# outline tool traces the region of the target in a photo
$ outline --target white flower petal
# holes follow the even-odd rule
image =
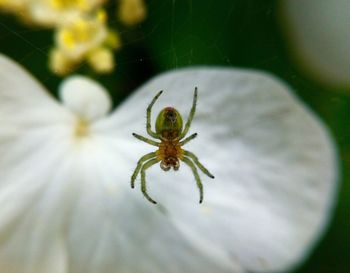
[[[296,56],[297,60],[304,70],[317,80],[332,87],[342,88],[350,86],[350,57],[348,52],[350,45],[350,36],[349,31],[350,23],[349,19],[350,13],[350,2],[346,0],[331,1],[327,0],[284,0],[281,4],[281,20],[286,23],[286,31],[291,52]]]
[[[73,133],[76,119],[61,107],[49,100],[39,87],[29,88],[30,95],[44,101],[42,106],[32,108],[29,102],[19,96],[0,104],[0,111],[8,110],[0,123],[7,135],[13,134],[21,123],[30,125],[25,130],[17,132],[17,137],[0,142],[0,150],[6,151],[0,161],[0,271],[18,273],[66,273],[165,272],[169,273],[188,272],[263,272],[284,269],[296,263],[305,254],[324,228],[333,199],[336,175],[332,144],[325,130],[315,117],[287,92],[287,88],[269,77],[259,73],[225,69],[195,69],[175,72],[163,75],[145,85],[108,119],[101,119],[91,124],[88,136],[77,138]],[[155,148],[132,138],[131,132],[144,133],[145,108],[157,91],[164,88],[165,92],[155,106],[153,117],[164,106],[173,105],[183,113],[188,113],[192,100],[192,91],[195,85],[199,88],[198,110],[191,131],[200,135],[185,147],[194,152],[216,177],[213,181],[201,174],[205,191],[204,204],[198,205],[198,195],[193,176],[185,165],[177,172],[164,173],[157,165],[149,170],[147,177],[149,192],[161,205],[154,206],[145,200],[139,189],[130,189],[130,177],[139,157]],[[16,111],[17,100],[21,102],[22,111],[21,119],[10,118]],[[17,84],[18,80],[0,89],[1,96],[8,95],[6,90]],[[46,116],[40,112],[41,108],[50,111]],[[12,74],[21,77],[17,67]],[[87,84],[86,90],[99,87]],[[1,74],[7,74],[7,70],[2,70]],[[86,97],[79,97],[78,103]]]
[[[57,103],[55,101],[44,88],[23,69],[5,56],[0,53],[0,99],[1,103],[0,114],[0,119],[3,120],[12,119],[18,122],[31,123],[22,125],[33,125],[34,122],[41,125],[51,122],[60,122],[65,121],[63,113],[67,111]]]
[[[49,126],[31,118],[33,112],[38,111],[39,107],[32,108],[28,105],[23,105],[23,123],[32,122],[25,132],[20,131],[17,137],[7,142],[0,142],[0,149],[9,150],[0,161],[0,202],[3,206],[0,212],[0,271],[15,273],[53,273],[140,272],[182,272],[186,270],[196,271],[204,265],[209,272],[242,272],[238,265],[226,260],[222,265],[220,260],[212,259],[208,253],[201,253],[192,245],[160,210],[144,202],[129,186],[130,171],[134,163],[127,153],[134,143],[130,139],[112,138],[92,132],[87,138],[77,139],[72,132],[75,125],[70,119],[64,120],[64,126],[57,121],[52,121]],[[57,120],[71,116],[65,111],[57,115]],[[36,87],[27,91],[34,96],[41,88]],[[3,90],[4,94],[15,85],[12,81]],[[4,118],[0,124],[6,126],[13,120]],[[21,79],[21,71],[17,69],[12,73]],[[39,113],[44,120],[53,113]],[[46,104],[55,113],[55,107],[44,101],[43,110]],[[0,110],[11,105],[8,100],[5,105],[0,104]],[[16,111],[10,108],[7,117]],[[13,97],[14,102],[22,98]],[[44,92],[41,99],[46,100]],[[14,120],[16,126],[21,123]]]
[[[75,119],[68,111],[57,103],[49,95],[42,86],[38,83],[20,67],[3,55],[0,55],[0,123],[1,127],[0,136],[0,150],[1,154],[0,163],[0,203],[2,207],[0,221],[0,271],[15,273],[38,273],[43,272],[64,273],[65,259],[66,253],[63,247],[62,232],[62,227],[57,224],[61,222],[64,211],[57,209],[58,202],[51,202],[65,191],[62,182],[59,165],[67,152],[67,146],[72,134],[72,129]],[[49,187],[55,180],[55,185],[63,188]],[[56,174],[51,173],[53,168],[57,169]]]
[[[76,114],[81,117],[89,121],[92,121],[100,118],[106,115],[110,111],[111,107],[111,100],[107,91],[100,85],[88,78],[81,76],[72,76],[64,81],[60,88],[60,97],[64,104]]]
[[[63,107],[54,100],[39,83],[34,80],[25,70],[3,55],[0,55],[0,122],[1,126],[0,135],[0,152],[2,156],[0,160],[1,167],[3,168],[2,173],[9,171],[15,165],[19,165],[27,159],[31,160],[36,154],[32,152],[39,148],[48,140],[52,138],[58,139],[63,136],[67,138],[72,133],[71,125],[75,123],[75,118]],[[0,184],[5,182],[0,179]],[[32,141],[27,141],[30,137]]]
[[[147,203],[130,189],[129,181],[132,169],[130,157],[127,156],[129,150],[134,148],[132,143],[118,138],[110,139],[104,136],[95,137],[80,150],[81,178],[78,182],[81,191],[76,200],[76,204],[71,215],[70,224],[68,231],[68,247],[70,255],[70,272],[79,273],[87,273],[102,272],[106,273],[123,272],[176,272],[205,270],[201,272],[241,272],[240,265],[227,260],[216,260],[207,253],[202,253],[192,244],[160,209]]]
[[[62,163],[55,158],[47,157],[47,164],[42,163],[33,170],[33,165],[30,165],[31,169],[21,168],[21,175],[17,172],[17,179],[11,178],[11,184],[1,187],[1,202],[4,206],[7,218],[2,218],[0,223],[1,227],[0,238],[1,243],[0,260],[0,267],[3,272],[20,273],[24,272],[29,273],[36,273],[47,272],[62,273],[66,272],[67,256],[63,234],[63,221],[67,211],[64,207],[69,204],[68,193],[71,192],[71,171],[68,162]],[[57,170],[53,176],[52,172],[53,166]],[[43,183],[35,185],[36,181],[40,181]],[[10,209],[15,206],[15,210]],[[61,169],[60,164],[64,165]],[[26,189],[22,189],[25,185]]]
[[[290,267],[303,259],[324,229],[334,197],[337,175],[334,149],[327,132],[318,119],[289,92],[287,87],[272,77],[258,72],[224,69],[189,69],[170,73],[160,76],[143,86],[106,121],[99,124],[98,130],[123,134],[125,139],[133,132],[145,134],[144,122],[145,110],[155,94],[162,89],[164,93],[155,104],[153,112],[153,125],[157,114],[164,106],[173,106],[187,116],[191,106],[194,86],[198,87],[199,96],[197,112],[190,133],[198,132],[199,136],[187,145],[186,149],[193,151],[215,176],[213,181],[201,173],[205,192],[204,205],[198,206],[198,192],[192,174],[184,164],[177,173],[165,173],[157,165],[148,171],[148,193],[167,208],[167,214],[178,228],[200,251],[238,261],[246,270],[262,272],[280,270]],[[129,149],[129,157],[133,157],[135,163],[145,153],[155,149],[150,146],[142,148],[148,144],[139,143],[140,148]],[[135,192],[142,198],[141,192]]]

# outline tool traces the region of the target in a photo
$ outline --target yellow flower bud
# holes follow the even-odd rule
[[[114,68],[114,58],[112,53],[109,49],[100,47],[102,48],[97,48],[91,51],[88,55],[87,60],[91,66],[96,72],[101,73],[107,73],[111,72]]]
[[[122,23],[126,25],[131,26],[139,23],[145,19],[146,15],[146,8],[143,0],[120,0],[120,3],[118,11],[118,17]]]
[[[77,61],[83,59],[85,55],[93,49],[100,46],[106,39],[108,31],[106,25],[100,21],[99,14],[94,17],[81,17],[70,23],[62,27],[57,31],[56,36],[56,43],[58,47],[63,51],[65,55],[70,57],[72,59]]]
[[[119,35],[116,31],[112,31],[110,30],[107,35],[105,42],[105,45],[115,50],[122,48],[121,47],[121,39]]]
[[[50,60],[49,64],[50,68],[55,74],[60,75],[65,75],[69,73],[73,70],[75,65],[63,52],[58,49],[54,48],[50,53]]]

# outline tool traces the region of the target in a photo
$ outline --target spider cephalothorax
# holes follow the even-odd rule
[[[148,194],[146,189],[145,170],[157,163],[160,162],[160,167],[165,171],[169,171],[172,167],[175,171],[179,169],[181,161],[188,165],[192,170],[200,192],[200,198],[199,202],[202,203],[203,199],[203,188],[196,166],[200,169],[207,175],[212,178],[214,177],[198,160],[198,158],[192,153],[181,148],[184,145],[197,136],[197,132],[184,139],[188,132],[195,113],[197,96],[197,89],[195,87],[193,103],[188,120],[183,130],[183,121],[181,115],[175,108],[169,107],[164,108],[157,116],[155,128],[156,128],[156,132],[152,131],[150,122],[151,118],[151,110],[153,105],[163,91],[161,91],[156,95],[147,109],[147,133],[152,137],[161,141],[160,143],[155,141],[133,133],[133,136],[145,142],[158,147],[157,151],[145,155],[141,157],[131,178],[131,185],[134,189],[135,180],[139,172],[141,171],[141,189],[145,197],[151,202],[157,204]]]

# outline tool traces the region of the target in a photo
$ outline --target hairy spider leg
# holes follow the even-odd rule
[[[136,138],[149,144],[155,146],[159,147],[160,143],[159,143],[155,141],[142,136],[135,133],[131,134]]]
[[[148,161],[142,166],[141,173],[141,190],[143,194],[146,198],[149,201],[154,204],[157,204],[157,202],[155,201],[148,195],[146,187],[146,180],[145,171],[150,167],[159,162],[159,160],[155,158]]]
[[[214,178],[214,176],[200,163],[196,155],[191,152],[190,152],[186,150],[183,151],[183,152],[185,156],[187,156],[192,159],[197,166],[198,166],[201,171],[211,178]]]
[[[203,199],[203,186],[199,175],[196,167],[192,161],[188,158],[187,157],[183,157],[181,160],[191,168],[195,178],[197,184],[198,190],[199,188],[200,196],[199,203],[202,203]]]
[[[185,125],[184,129],[179,138],[180,139],[181,139],[186,136],[186,135],[188,132],[191,125],[191,123],[194,117],[196,109],[197,97],[197,87],[195,87],[193,99],[193,102],[191,110],[187,121]]]
[[[197,135],[199,134],[195,133],[186,138],[178,144],[182,145],[181,146],[185,145],[187,143],[196,137],[197,137]]]
[[[147,121],[146,125],[147,133],[154,138],[158,139],[160,138],[156,132],[152,131],[151,126],[151,111],[154,104],[159,97],[162,93],[164,91],[160,91],[153,99],[147,108],[146,114],[147,112],[147,118],[146,116]]]
[[[132,175],[131,180],[131,186],[133,189],[135,185],[135,181],[139,172],[141,168],[143,163],[148,160],[152,158],[156,157],[156,152],[152,152],[145,155],[140,158],[137,164],[137,166]]]

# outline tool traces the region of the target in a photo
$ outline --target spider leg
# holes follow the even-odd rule
[[[178,144],[182,145],[181,146],[185,145],[187,143],[196,137],[197,137],[197,133],[195,133],[186,138]]]
[[[164,91],[160,91],[153,99],[147,108],[147,121],[146,125],[147,133],[151,136],[157,139],[159,139],[159,137],[157,133],[153,131],[152,132],[151,125],[151,111],[154,104],[159,97],[162,93]]]
[[[135,181],[138,174],[141,168],[143,163],[148,160],[152,158],[156,157],[156,152],[152,152],[145,155],[140,158],[137,164],[137,166],[132,175],[131,180],[131,188],[134,188],[135,184]]]
[[[199,203],[202,203],[203,199],[203,186],[199,175],[196,167],[192,161],[188,158],[187,157],[183,157],[181,160],[185,163],[191,168],[195,178],[197,184],[198,190],[199,188],[200,196]]]
[[[150,167],[155,164],[159,162],[159,160],[155,158],[154,158],[145,163],[142,167],[141,172],[141,190],[143,194],[146,198],[149,201],[154,204],[157,204],[157,202],[155,201],[148,195],[146,187],[146,182],[145,171]]]
[[[190,152],[186,150],[184,150],[184,155],[187,156],[192,159],[201,171],[211,178],[214,178],[214,176],[200,163],[196,155],[191,152]]]
[[[157,142],[142,136],[135,133],[131,134],[138,139],[147,143],[151,145],[159,147],[159,144],[161,144]]]
[[[192,121],[196,110],[197,94],[197,87],[195,87],[193,99],[193,103],[192,106],[188,119],[186,123],[183,131],[180,136],[180,139],[182,139],[188,132]]]

